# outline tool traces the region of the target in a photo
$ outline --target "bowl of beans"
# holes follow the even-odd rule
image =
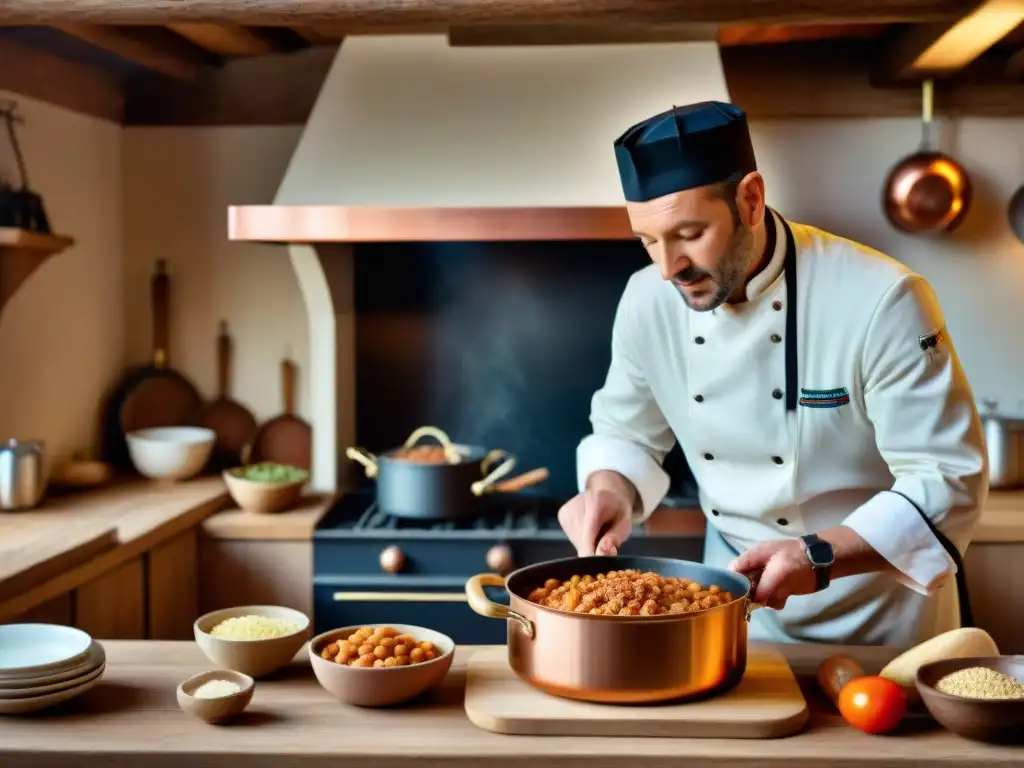
[[[314,674],[325,690],[343,703],[369,707],[390,706],[406,702],[424,693],[442,681],[450,668],[454,656],[455,644],[451,638],[430,629],[406,624],[389,624],[377,626],[352,626],[329,631],[315,637],[309,644],[309,652]]]
[[[1024,743],[1024,656],[1016,655],[999,656],[947,659],[924,665],[918,670],[915,685],[927,710],[941,725],[965,738],[990,743]]]
[[[256,678],[262,677],[277,671],[292,661],[308,637],[310,624],[309,618],[301,612],[284,606],[250,605],[217,610],[201,616],[194,622],[194,635],[197,643],[206,656],[221,669],[228,669]]]

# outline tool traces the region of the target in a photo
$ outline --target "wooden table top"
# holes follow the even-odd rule
[[[213,666],[192,642],[106,641],[107,667],[101,684],[75,701],[37,715],[0,718],[0,764],[5,768],[176,768],[187,765],[202,768],[348,768],[440,765],[497,768],[552,766],[579,768],[754,766],[761,768],[842,768],[867,765],[904,766],[1020,766],[1024,760],[1024,749],[988,746],[965,740],[932,725],[914,727],[898,735],[870,736],[847,726],[824,699],[812,681],[819,660],[836,652],[851,652],[872,673],[897,653],[896,649],[780,644],[802,684],[812,712],[806,729],[794,737],[771,740],[534,737],[497,735],[471,725],[463,710],[466,661],[479,647],[460,647],[445,683],[414,705],[379,710],[348,707],[337,702],[315,681],[304,648],[293,663],[272,678],[258,681],[251,706],[237,722],[213,727],[180,712],[174,696],[178,682]]]

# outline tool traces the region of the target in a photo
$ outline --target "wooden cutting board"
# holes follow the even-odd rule
[[[561,736],[610,736],[769,739],[792,735],[802,728],[809,716],[807,705],[788,663],[781,654],[751,646],[746,673],[739,686],[719,697],[692,703],[636,706],[595,704],[559,698],[540,691],[520,680],[510,668],[505,646],[475,653],[468,662],[465,702],[465,709],[470,720],[482,729],[505,734]]]

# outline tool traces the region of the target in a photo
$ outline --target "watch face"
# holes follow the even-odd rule
[[[834,561],[834,554],[832,546],[828,543],[824,541],[818,540],[808,546],[807,551],[810,562],[815,566],[820,567],[826,567],[832,565]]]

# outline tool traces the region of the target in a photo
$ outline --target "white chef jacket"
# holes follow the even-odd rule
[[[923,278],[882,253],[809,226],[790,224],[796,248],[799,403],[794,413],[785,408],[786,279],[783,271],[787,238],[778,215],[771,211],[776,227],[775,251],[768,266],[746,285],[746,303],[725,304],[711,312],[692,312],[654,264],[631,276],[617,310],[612,336],[612,361],[603,387],[592,397],[592,431],[576,450],[580,490],[595,470],[615,470],[630,480],[638,490],[644,520],[665,496],[670,482],[660,463],[678,440],[700,490],[700,505],[708,521],[704,562],[723,569],[741,551],[761,541],[798,537],[842,524],[859,533],[896,571],[843,577],[818,594],[791,597],[782,611],[762,609],[752,613],[751,639],[908,646],[959,625],[954,562],[911,503],[888,488],[909,496],[962,554],[970,540],[988,491],[987,457],[979,415],[932,289]]]

